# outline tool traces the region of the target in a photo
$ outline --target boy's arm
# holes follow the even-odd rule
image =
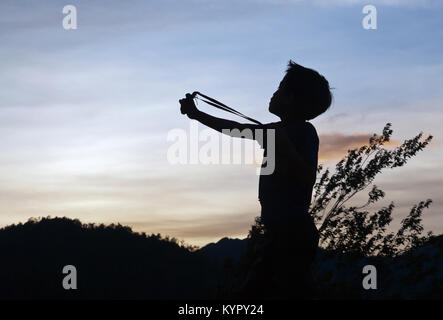
[[[242,138],[255,139],[255,129],[263,128],[256,124],[250,124],[238,123],[238,122],[220,118],[215,117],[208,114],[197,109],[191,95],[187,94],[185,99],[179,100],[181,107],[181,112],[187,115],[190,119],[194,119],[207,126],[222,133],[226,134],[233,137],[238,137]]]
[[[275,134],[276,144],[275,152],[280,156],[284,157],[289,158],[290,165],[287,167],[280,167],[281,172],[291,176],[298,182],[302,184],[307,187],[311,187],[315,184],[316,178],[316,172],[317,168],[312,164],[304,160],[294,146],[287,134],[286,134],[280,130],[276,130]]]

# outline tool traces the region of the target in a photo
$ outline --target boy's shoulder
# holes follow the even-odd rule
[[[313,141],[316,143],[320,142],[319,141],[318,135],[316,129],[313,124],[307,121],[304,121],[302,132],[308,141]]]
[[[313,134],[317,135],[316,129],[312,123],[308,121],[301,121],[289,124],[289,125],[284,123],[280,121],[276,122],[266,123],[265,126],[268,129],[275,128],[275,129],[279,128],[283,128],[287,130],[291,131],[295,133],[302,133],[306,134],[306,130],[307,131]]]
[[[310,131],[310,132],[316,136],[317,136],[317,132],[315,127],[311,122],[307,121],[305,123],[305,129]]]

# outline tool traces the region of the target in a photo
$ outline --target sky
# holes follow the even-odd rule
[[[365,144],[372,133],[380,133],[387,122],[392,123],[394,145],[421,132],[435,136],[432,143],[403,167],[384,172],[374,182],[387,193],[380,206],[395,201],[394,228],[418,201],[430,198],[434,201],[423,215],[425,230],[443,233],[442,196],[443,166],[442,127],[440,123],[443,113],[443,4],[435,1],[282,0],[259,0],[65,1],[38,1],[1,0],[0,5],[0,216],[0,226],[27,221],[30,217],[65,216],[86,222],[126,224],[141,232],[163,234],[200,246],[224,237],[245,237],[255,217],[260,215],[256,166],[251,164],[171,164],[167,156],[171,143],[166,139],[173,129],[188,133],[196,123],[181,115],[178,102],[187,92],[201,91],[263,122],[279,121],[266,110],[269,100],[283,76],[289,59],[317,70],[327,78],[333,90],[334,100],[330,110],[312,121],[320,137],[319,162],[331,167],[345,155],[347,150]],[[377,8],[377,29],[367,30],[362,27],[363,8],[368,3]],[[77,30],[63,29],[63,7],[69,4],[77,8]],[[240,120],[229,114],[199,103],[199,108],[214,115]]]

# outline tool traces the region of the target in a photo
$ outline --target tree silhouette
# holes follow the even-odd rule
[[[421,237],[422,230],[421,217],[424,208],[428,207],[433,200],[421,201],[413,206],[408,216],[402,220],[400,229],[395,233],[386,231],[392,220],[393,202],[377,211],[371,212],[365,210],[372,204],[385,197],[385,192],[372,183],[375,177],[385,169],[391,169],[405,165],[409,159],[425,148],[432,139],[431,135],[422,140],[423,132],[420,133],[413,138],[405,141],[399,146],[391,150],[385,148],[384,144],[390,141],[392,133],[391,124],[387,123],[381,135],[374,134],[369,140],[369,144],[348,151],[347,156],[336,164],[334,174],[330,172],[329,168],[317,167],[320,177],[314,187],[313,198],[310,210],[317,224],[320,234],[320,245],[326,249],[332,250],[343,253],[352,253],[362,255],[381,255],[394,256],[421,244],[429,238],[433,233]],[[370,187],[367,202],[360,206],[349,206],[345,205],[357,194]]]

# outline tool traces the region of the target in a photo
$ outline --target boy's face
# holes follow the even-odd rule
[[[274,93],[269,103],[269,112],[273,113],[281,118],[286,112],[292,108],[294,108],[294,101],[293,96],[292,94],[288,94],[284,89],[284,79],[283,79],[280,84],[278,89]]]

